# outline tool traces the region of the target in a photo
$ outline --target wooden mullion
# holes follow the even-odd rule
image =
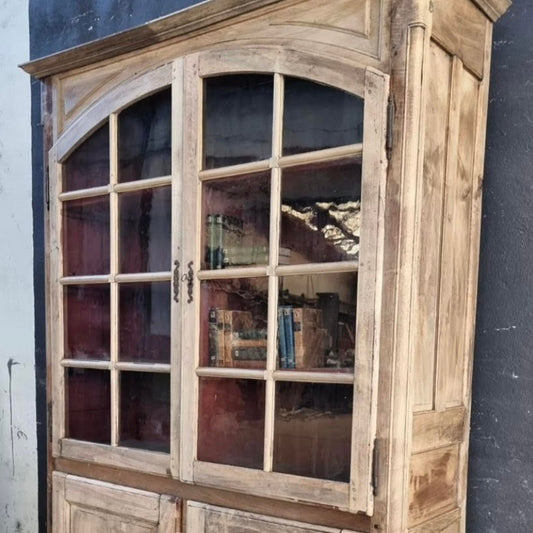
[[[295,371],[275,371],[273,377],[277,381],[285,381],[296,382],[317,383],[340,384],[346,384],[353,385],[354,379],[354,375],[352,372],[348,373],[338,372],[324,372],[316,371],[318,372]]]
[[[171,141],[172,151],[171,155],[172,167],[172,202],[171,267],[179,271],[179,265],[186,263],[182,253],[183,248],[182,243],[184,237],[182,229],[183,223],[182,215],[184,162],[183,140],[184,134],[184,59],[174,61],[172,73],[172,101],[171,110],[172,136]],[[182,310],[172,288],[169,293],[171,312],[171,350],[170,359],[171,385],[170,408],[171,421],[170,436],[170,451],[171,471],[175,476],[179,476],[181,436],[180,417],[181,402],[180,398],[181,378],[181,368],[182,317]],[[179,279],[174,279],[174,283],[179,283]]]
[[[107,195],[110,191],[110,186],[106,185],[105,186],[90,188],[81,189],[73,191],[63,192],[58,195],[59,199],[61,202],[80,199],[88,198]]]
[[[111,404],[111,446],[118,446],[119,440],[119,410],[120,392],[119,374],[116,366],[119,356],[119,287],[114,278],[119,271],[119,207],[118,194],[114,189],[118,180],[118,115],[114,112],[109,119],[110,149],[110,185],[112,190],[110,194],[110,275],[111,279],[110,288],[110,356]]]
[[[200,181],[207,181],[245,175],[260,172],[269,171],[273,165],[272,159],[266,159],[268,160],[257,161],[212,169],[203,170],[199,172],[199,177]]]
[[[171,365],[162,363],[149,363],[127,362],[117,362],[113,365],[117,370],[124,371],[139,372],[162,373],[170,373],[171,369]]]
[[[81,360],[73,359],[64,359],[60,362],[62,366],[68,368],[75,368],[94,369],[109,370],[111,369],[111,365],[110,361]]]
[[[346,158],[354,158],[361,159],[363,150],[363,146],[362,142],[357,144],[349,145],[302,153],[286,156],[280,156],[278,163],[281,168],[286,168],[317,163],[324,163]]]
[[[217,270],[202,270],[197,273],[198,280],[212,280],[227,279],[259,277],[265,277],[268,272],[268,266],[256,266],[254,267],[234,267]]]
[[[58,282],[62,285],[76,285],[99,284],[105,284],[109,283],[111,279],[111,275],[96,275],[92,276],[73,276],[61,277]]]
[[[264,380],[266,376],[266,370],[249,369],[241,368],[210,367],[209,367],[201,367],[195,370],[198,377],[228,378],[237,379],[247,379]]]
[[[166,272],[148,272],[144,273],[124,274],[116,274],[113,279],[118,283],[128,283],[151,282],[170,281],[172,275],[170,271]]]
[[[275,270],[279,260],[280,215],[281,211],[281,171],[278,164],[282,151],[283,107],[284,79],[282,75],[274,74],[274,81],[273,122],[272,139],[272,155],[273,167],[271,173],[270,226],[269,239],[269,270],[267,340],[267,354],[265,412],[264,463],[265,472],[271,472],[273,467],[273,452],[275,413],[275,383],[273,379],[273,373],[276,369],[277,337],[278,277]]]
[[[115,183],[112,189],[116,192],[132,192],[147,189],[153,189],[153,188],[171,185],[172,181],[172,176],[164,176],[160,177],[146,179],[141,179],[139,180],[121,183]]]
[[[289,265],[277,266],[275,269],[277,276],[305,275],[334,273],[353,272],[358,271],[359,265],[359,261],[346,261],[342,262],[322,263],[311,263],[295,265]]]

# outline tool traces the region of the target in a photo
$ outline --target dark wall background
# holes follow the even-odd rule
[[[513,0],[513,6],[495,26],[483,203],[483,218],[473,392],[473,410],[469,477],[468,532],[485,533],[528,533],[533,531],[533,2],[529,0]]]
[[[514,0],[513,6],[495,27],[487,145],[475,364],[474,373],[472,430],[467,532],[472,533],[529,533],[533,528],[533,230],[533,149],[533,0]],[[83,0],[72,2],[61,0],[30,0],[30,54],[33,59],[124,30],[195,4],[200,0]],[[34,242],[35,264],[37,388],[41,531],[45,531],[46,507],[46,434],[44,302],[43,174],[42,129],[40,110],[40,83],[32,81]]]

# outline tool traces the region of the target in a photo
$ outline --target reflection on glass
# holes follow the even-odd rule
[[[119,290],[119,307],[120,311],[119,340],[120,344],[119,357],[120,361],[170,363],[170,282],[153,282],[151,283],[131,283],[121,284]]]
[[[349,482],[353,391],[353,387],[349,385],[342,385],[307,383],[278,382],[276,386],[276,399],[274,437],[273,469],[277,472],[343,482]]]
[[[65,358],[99,360],[109,360],[110,356],[110,290],[108,285],[83,285],[79,286],[64,286]]]
[[[108,371],[104,370],[69,368],[67,372],[66,387],[66,396],[67,402],[66,409],[67,419],[66,436],[70,438],[99,443],[110,444],[111,423],[110,404],[110,375]]]
[[[166,452],[170,451],[170,376],[165,374],[138,372],[120,372],[120,445],[130,447]]]
[[[198,460],[216,463],[259,469],[263,469],[265,387],[264,381],[236,379],[221,379],[201,378],[199,388]]]
[[[63,192],[107,185],[109,182],[110,168],[109,161],[109,129],[107,122],[95,132],[77,148],[73,152],[67,159],[63,166]]]
[[[64,276],[94,275],[108,274],[110,266],[109,198],[105,196],[68,201],[63,204],[63,240]]]
[[[273,105],[273,77],[269,75],[248,74],[208,78],[204,81],[205,93],[204,122],[204,165],[206,169],[266,159],[271,156],[271,148]]]
[[[171,262],[171,187],[160,187],[153,189],[148,189],[127,193],[120,193],[119,200],[120,234],[119,238],[120,252],[120,272],[125,273],[154,272],[170,270]]]
[[[210,366],[264,369],[266,364],[267,344],[268,279],[264,278],[252,278],[204,281],[201,285],[201,319],[200,366]]]
[[[282,176],[282,204],[280,261],[284,258],[284,254],[289,253],[288,259],[291,264],[353,260],[358,259],[361,218],[361,164],[355,161],[344,161],[334,163],[315,165],[284,170]]]
[[[357,273],[337,273],[333,274],[301,275],[280,277],[279,284],[278,326],[278,368],[284,370],[328,369],[353,373],[355,350],[355,334],[357,279]]]
[[[362,142],[363,126],[363,99],[338,89],[302,79],[285,77],[285,93],[283,125],[283,155],[288,155],[358,143]]]
[[[235,178],[219,179],[204,183],[203,194],[204,248],[205,252],[203,268],[214,269],[262,264],[268,264],[269,256],[268,242],[270,209],[270,174],[262,173]]]
[[[171,171],[171,92],[170,87],[138,102],[119,114],[119,182],[125,182],[170,175]]]

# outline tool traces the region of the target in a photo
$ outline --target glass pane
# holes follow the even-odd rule
[[[279,283],[278,332],[278,367],[285,370],[292,369],[334,369],[338,371],[353,372],[355,352],[355,337],[357,278],[357,273],[337,273],[281,277]]]
[[[120,325],[119,330],[120,344],[119,357],[120,361],[170,363],[170,282],[153,282],[151,283],[129,283],[120,285],[119,290]]]
[[[353,387],[349,385],[340,385],[309,383],[278,382],[276,386],[276,404],[275,413],[273,469],[277,472],[344,482],[348,482],[350,475],[352,410],[353,396]]]
[[[265,385],[263,381],[237,379],[221,379],[201,378],[199,388],[198,460],[259,469],[263,469]]]
[[[208,78],[205,81],[204,138],[204,165],[206,169],[266,159],[271,156],[272,121],[273,111],[273,77],[268,75],[247,74]]]
[[[166,374],[135,372],[120,372],[120,434],[119,445],[166,452],[170,451],[170,376]]]
[[[364,100],[338,89],[302,79],[285,77],[285,90],[283,136],[283,155],[287,155],[358,143],[362,142],[363,128],[363,114]]]
[[[64,286],[65,358],[97,360],[109,360],[110,356],[110,292],[109,285],[84,285],[80,286]]]
[[[119,115],[119,137],[118,141],[119,153],[119,182],[125,182],[143,179],[166,176],[171,174],[171,92],[170,88],[142,100],[128,108]]]
[[[109,220],[109,198],[105,196],[65,202],[63,206],[63,236],[64,276],[94,275],[108,274],[110,267],[110,243]]]
[[[109,181],[110,170],[109,129],[107,122],[95,132],[77,148],[73,152],[66,160],[63,166],[63,192],[107,185]]]
[[[289,169],[284,170],[282,176],[282,202],[280,262],[284,261],[293,264],[353,260],[358,259],[361,218],[361,164],[356,161],[344,161],[340,162]]]
[[[268,248],[270,205],[270,173],[262,173],[235,178],[219,179],[205,183],[203,190],[203,215],[204,225],[203,238],[205,254],[203,268],[216,269],[234,266],[245,266],[268,263]]]
[[[128,193],[120,193],[119,198],[120,234],[119,238],[120,254],[120,273],[131,273],[169,271],[171,267],[171,187],[161,187]]]
[[[213,366],[264,369],[266,365],[267,335],[268,278],[247,278],[243,279],[203,281],[201,285],[201,318],[200,366]]]
[[[110,373],[105,370],[100,370],[69,368],[67,372],[66,395],[67,403],[66,407],[67,419],[66,436],[70,438],[99,443],[110,444],[111,421],[110,408]]]

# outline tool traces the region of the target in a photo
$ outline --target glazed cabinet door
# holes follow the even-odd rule
[[[336,506],[345,510],[372,511],[371,465],[375,417],[376,382],[379,347],[377,289],[382,238],[379,214],[385,183],[385,124],[388,78],[368,69],[340,79],[327,64],[306,68],[307,57],[293,53],[280,57],[228,51],[187,57],[184,64],[186,135],[184,139],[184,187],[193,194],[184,206],[184,255],[190,259],[196,283],[190,305],[184,308],[183,362],[181,475],[185,480],[244,492]]]
[[[98,531],[108,533],[177,533],[181,531],[178,502],[173,498],[146,491],[134,489],[56,472],[53,476],[53,531],[57,533],[93,533]]]

